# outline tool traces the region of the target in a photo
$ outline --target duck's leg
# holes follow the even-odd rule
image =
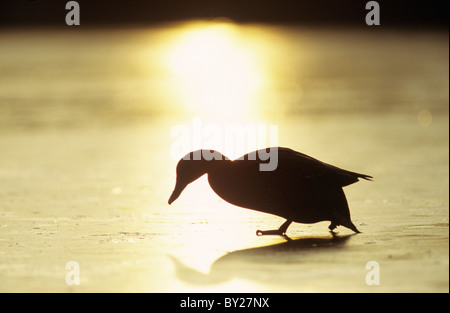
[[[275,230],[267,230],[265,231],[257,230],[256,233],[258,236],[269,235],[276,235],[285,236],[285,234],[287,229],[293,221],[291,220],[287,220],[281,225],[279,229]]]
[[[337,226],[338,225],[334,222],[331,222],[331,223],[328,228],[329,228],[329,229],[332,233],[333,231]]]
[[[333,238],[335,238],[337,233],[334,230],[337,226],[335,222],[331,222],[331,223],[328,228],[329,228],[331,234]]]

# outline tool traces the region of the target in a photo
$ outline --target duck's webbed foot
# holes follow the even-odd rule
[[[288,220],[282,224],[279,229],[275,230],[264,230],[266,231],[258,230],[256,232],[257,236],[271,235],[275,235],[286,236],[286,231],[289,226],[292,222],[291,220]]]
[[[285,233],[280,232],[278,228],[277,230],[257,230],[256,232],[257,236],[274,235],[278,235],[283,236]]]
[[[333,232],[333,230],[338,226],[333,222],[331,222],[331,223],[328,228],[329,228],[330,231]]]
[[[333,230],[338,226],[333,222],[331,222],[331,223],[328,228],[329,228],[330,232],[334,239],[334,237],[335,237],[337,233]]]

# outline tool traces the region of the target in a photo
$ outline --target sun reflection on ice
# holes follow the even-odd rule
[[[258,92],[264,85],[266,78],[258,56],[262,52],[249,42],[245,42],[235,26],[231,23],[213,22],[211,23],[200,23],[188,24],[175,39],[168,54],[168,66],[174,78],[174,88],[173,93],[188,111],[202,115],[225,116],[240,116],[250,112],[255,109],[255,102],[257,102]]]

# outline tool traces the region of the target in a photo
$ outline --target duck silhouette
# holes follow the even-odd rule
[[[272,147],[251,152],[235,160],[231,160],[216,150],[198,150],[189,153],[178,162],[176,169],[176,185],[167,203],[171,204],[178,198],[186,186],[203,175],[208,173],[208,180],[211,187],[220,198],[234,205],[283,217],[287,220],[277,230],[257,230],[257,235],[278,235],[285,236],[287,229],[292,222],[305,223],[314,223],[322,221],[330,221],[329,230],[333,231],[339,225],[346,227],[357,233],[360,233],[351,220],[348,204],[342,187],[355,183],[360,179],[371,180],[371,176],[345,170],[320,161],[307,155],[288,148],[278,147]],[[270,156],[276,157],[276,168],[269,170],[261,170],[261,165],[271,162],[267,156],[270,150]]]

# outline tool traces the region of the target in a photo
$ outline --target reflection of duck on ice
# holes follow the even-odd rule
[[[323,221],[330,221],[329,230],[333,231],[339,224],[359,233],[359,231],[351,221],[348,204],[342,187],[355,183],[361,178],[371,180],[371,176],[341,169],[325,163],[306,155],[287,148],[269,148],[277,153],[277,165],[275,169],[267,171],[261,170],[261,165],[268,163],[255,156],[267,153],[264,149],[247,154],[237,160],[233,161],[214,150],[201,150],[189,153],[179,161],[176,170],[177,176],[175,188],[169,200],[169,204],[176,200],[187,185],[203,175],[208,173],[208,181],[213,190],[223,199],[232,204],[246,208],[281,216],[287,219],[278,230],[257,231],[257,235],[285,235],[287,229],[292,222],[307,223],[313,223]]]
[[[321,260],[325,257],[329,261],[329,256],[328,252],[338,250],[344,246],[348,239],[355,234],[341,236],[317,237],[308,237],[292,239],[284,242],[272,245],[233,251],[226,254],[214,261],[210,268],[209,273],[206,274],[195,269],[187,266],[174,256],[169,256],[174,263],[176,276],[181,280],[190,284],[207,285],[223,283],[234,278],[242,278],[256,281],[273,283],[277,282],[281,284],[290,283],[296,283],[300,277],[305,280],[303,268],[310,266],[311,258]],[[320,263],[324,267],[324,271],[329,266],[329,262],[320,262],[315,265],[315,270],[320,269]]]

